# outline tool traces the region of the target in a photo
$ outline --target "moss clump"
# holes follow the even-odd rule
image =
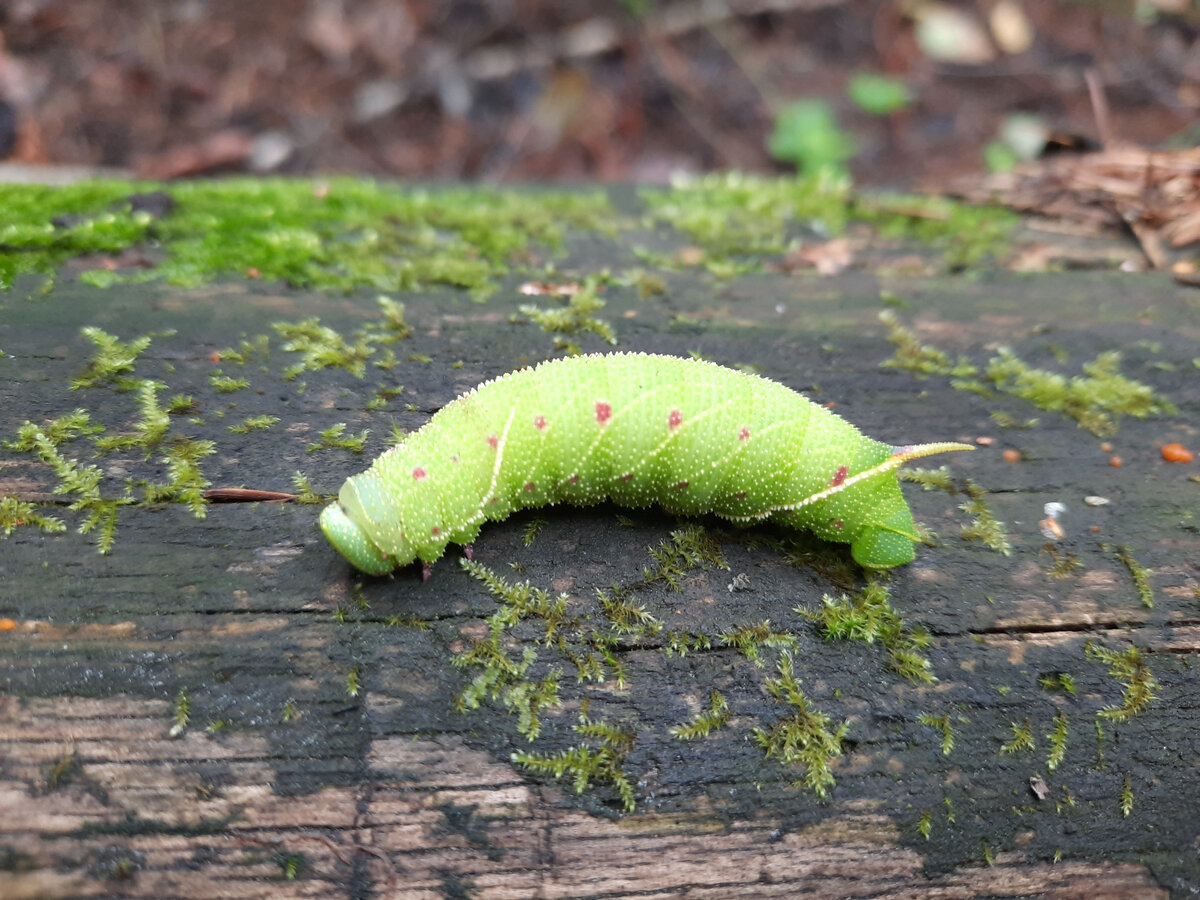
[[[1097,717],[1123,723],[1141,712],[1148,703],[1156,699],[1158,684],[1142,657],[1141,651],[1135,646],[1121,652],[1115,651],[1089,641],[1083,646],[1086,657],[1097,659],[1109,666],[1109,674],[1121,681],[1124,686],[1121,706],[1108,706],[1099,711]],[[1098,737],[1100,732],[1097,722]]]
[[[1023,751],[1032,751],[1036,749],[1036,742],[1030,721],[1027,717],[1022,723],[1011,722],[1012,737],[1000,747],[1000,753],[1005,754],[1013,754]]]
[[[1139,563],[1133,556],[1131,550],[1126,545],[1118,545],[1112,548],[1106,545],[1104,549],[1112,551],[1117,558],[1129,571],[1134,581],[1142,605],[1148,608],[1154,608],[1154,593],[1150,578],[1152,571]]]
[[[776,758],[785,765],[797,764],[804,767],[804,784],[823,800],[835,783],[831,768],[832,761],[843,754],[842,744],[848,729],[848,723],[843,723],[834,730],[829,729],[832,722],[829,716],[815,709],[794,675],[792,655],[789,650],[783,650],[778,663],[778,678],[768,679],[765,684],[770,694],[779,702],[795,710],[768,728],[756,727],[753,736],[768,758]]]
[[[706,737],[714,730],[726,726],[731,716],[727,701],[720,692],[714,689],[710,694],[710,702],[709,709],[696,715],[691,721],[671,728],[669,733],[683,740],[694,740]]]
[[[633,812],[637,806],[633,786],[623,770],[623,762],[634,745],[634,732],[608,724],[602,720],[592,721],[585,714],[572,729],[592,742],[592,746],[585,744],[574,746],[553,754],[522,752],[513,753],[511,757],[514,762],[539,774],[552,776],[557,779],[570,775],[575,793],[582,793],[593,781],[614,785],[625,812]]]
[[[922,343],[912,331],[901,324],[894,311],[887,309],[879,313],[878,318],[888,328],[888,340],[897,346],[894,356],[880,364],[885,367],[902,369],[923,377],[934,375],[964,377],[976,374],[976,367],[962,355],[955,362],[942,350]]]
[[[28,185],[0,185],[0,203],[6,214],[0,233],[0,289],[9,289],[21,273],[42,273],[51,284],[57,268],[68,259],[97,253],[116,254],[136,245],[153,243],[160,256],[153,268],[127,273],[98,269],[83,273],[83,280],[101,287],[122,283],[162,280],[174,285],[195,286],[222,276],[249,276],[324,290],[409,290],[440,284],[469,289],[482,299],[514,260],[526,257],[537,244],[559,251],[567,226],[611,231],[615,220],[606,197],[599,193],[470,189],[435,191],[401,189],[360,179],[299,180],[246,178],[161,185],[118,181],[88,182],[57,188]]]
[[[319,441],[308,446],[305,451],[310,453],[328,449],[344,449],[354,453],[361,454],[365,446],[365,442],[370,430],[365,430],[357,435],[345,435],[346,423],[336,423],[319,433]]]
[[[1047,759],[1047,769],[1052,772],[1056,770],[1065,759],[1069,732],[1067,716],[1061,709],[1055,713],[1054,728],[1047,736],[1050,743],[1050,749]]]
[[[664,542],[657,548],[651,549],[650,554],[657,565],[643,569],[643,579],[647,585],[662,580],[673,590],[680,590],[684,575],[690,570],[703,565],[709,565],[727,571],[729,566],[721,553],[719,543],[699,525],[689,525],[671,532],[670,541]]]
[[[1059,412],[1073,419],[1097,436],[1106,436],[1115,433],[1118,416],[1123,414],[1141,418],[1176,411],[1170,403],[1158,397],[1151,387],[1119,374],[1120,354],[1112,351],[1100,354],[1092,361],[1083,365],[1084,376],[1069,377],[1029,366],[1008,349],[1002,349],[987,367],[986,376],[999,390],[1021,397],[1040,409]]]
[[[967,502],[961,504],[959,508],[973,517],[973,523],[962,527],[960,534],[964,540],[980,541],[993,550],[1007,556],[1012,552],[1004,523],[997,518],[986,503],[986,492],[968,479],[966,483],[966,491],[969,498]]]
[[[565,307],[544,308],[531,304],[519,306],[520,313],[542,327],[545,332],[566,334],[595,333],[611,345],[617,344],[616,335],[610,324],[592,314],[606,305],[598,295],[598,280],[589,278],[585,286],[571,297]],[[571,355],[578,355],[579,351],[577,347]]]
[[[823,636],[828,640],[857,641],[867,643],[879,642],[887,649],[893,669],[912,683],[930,683],[936,680],[932,673],[932,667],[922,651],[928,646],[928,636],[923,630],[910,630],[890,603],[890,595],[885,582],[873,578],[862,591],[852,596],[841,595],[838,599],[826,594],[822,599],[822,608],[816,612],[796,607],[797,614],[816,623]]]
[[[97,351],[83,372],[71,382],[71,390],[114,384],[119,390],[130,390],[140,385],[143,380],[123,377],[124,373],[133,372],[138,356],[150,345],[154,335],[143,335],[126,343],[97,327],[87,326],[82,329],[82,334],[97,347]]]
[[[768,619],[756,624],[747,625],[722,633],[718,637],[723,644],[733,647],[750,661],[761,667],[763,664],[760,657],[762,647],[795,650],[798,641],[794,635],[773,629]]]
[[[942,754],[947,757],[955,747],[955,736],[952,723],[949,715],[935,716],[931,714],[922,713],[918,715],[918,720],[923,724],[940,732],[942,736],[941,744]]]

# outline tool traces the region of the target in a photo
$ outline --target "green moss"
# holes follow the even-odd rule
[[[347,423],[337,423],[319,433],[320,440],[316,443],[311,444],[306,448],[306,452],[310,453],[328,449],[345,449],[355,453],[362,453],[370,430],[365,430],[356,435],[344,435]]]
[[[610,324],[592,315],[607,304],[598,296],[600,280],[589,276],[581,290],[570,297],[565,307],[543,308],[533,304],[524,304],[519,307],[520,313],[542,327],[545,332],[571,335],[585,333],[595,333],[611,345],[617,343],[616,335]]]
[[[308,866],[307,860],[304,854],[300,852],[285,852],[281,851],[275,855],[275,862],[279,866],[282,877],[286,880],[290,881],[298,879]]]
[[[0,496],[0,527],[7,538],[17,527],[35,527],[46,533],[60,533],[66,530],[66,525],[60,520],[52,516],[44,516],[39,513],[36,505],[12,495]]]
[[[226,375],[220,370],[215,370],[209,377],[209,382],[213,389],[220,393],[231,393],[248,388],[251,382],[244,378],[235,378]]]
[[[228,426],[228,430],[234,433],[243,434],[247,434],[253,431],[266,430],[280,421],[280,417],[273,415],[259,415],[245,418],[240,424]]]
[[[768,679],[764,685],[775,700],[794,710],[768,728],[756,727],[752,734],[768,758],[775,758],[785,765],[801,765],[804,769],[803,783],[823,800],[835,783],[831,767],[833,760],[842,755],[842,745],[849,726],[845,722],[832,731],[830,717],[814,708],[795,677],[791,652],[785,649],[781,652],[777,668],[778,678]]]
[[[969,500],[958,507],[973,517],[972,523],[962,528],[960,534],[964,540],[981,542],[991,549],[1006,556],[1011,554],[1011,545],[1008,540],[1005,526],[992,512],[986,501],[986,492],[968,479],[964,484]]]
[[[1021,219],[1017,214],[995,207],[969,206],[942,198],[902,195],[875,197],[859,197],[854,208],[855,217],[872,225],[884,236],[914,238],[941,251],[947,268],[954,270],[976,265],[989,257],[998,258],[1010,249],[1012,232]]]
[[[1134,805],[1134,796],[1130,777],[1126,775],[1123,780],[1122,789],[1120,795],[1120,806],[1123,817],[1127,818],[1132,812]]]
[[[913,332],[902,325],[892,309],[884,309],[877,318],[888,328],[888,341],[896,345],[897,349],[891,358],[880,364],[885,367],[896,368],[911,372],[921,377],[927,377],[932,375],[962,377],[973,375],[978,371],[965,357],[960,356],[957,361],[952,361],[946,353],[934,347],[922,344]]]
[[[163,384],[154,381],[142,379],[137,389],[137,396],[140,418],[133,433],[96,438],[94,443],[98,453],[106,453],[125,448],[140,447],[144,449],[147,455],[162,441],[169,431],[171,423],[168,412],[160,407],[157,400],[157,392],[165,388]]]
[[[1027,717],[1022,723],[1015,722],[1011,723],[1012,736],[1010,740],[1002,744],[1000,750],[1001,754],[1013,754],[1023,751],[1032,751],[1036,749],[1036,741],[1030,721]]]
[[[1114,434],[1119,416],[1124,414],[1139,418],[1172,413],[1176,410],[1170,403],[1157,396],[1151,387],[1121,375],[1118,370],[1120,354],[1116,352],[1101,353],[1091,362],[1083,365],[1084,376],[1069,377],[1029,366],[1008,349],[1003,349],[990,361],[985,376],[1000,390],[1022,398],[1042,410],[1059,412],[1073,419],[1098,437]]]
[[[1146,664],[1139,649],[1135,645],[1120,653],[1090,641],[1084,645],[1085,656],[1099,660],[1108,666],[1109,674],[1118,679],[1125,686],[1121,706],[1108,706],[1099,711],[1098,718],[1119,722],[1126,722],[1143,710],[1146,705],[1157,697],[1158,683]]]
[[[51,281],[57,268],[69,258],[99,253],[113,254],[153,240],[163,257],[156,267],[131,273],[94,270],[82,278],[99,287],[133,281],[163,280],[175,285],[194,286],[222,276],[251,276],[325,290],[373,289],[387,291],[411,290],[438,284],[466,288],[483,298],[511,263],[540,246],[561,250],[566,227],[611,231],[615,220],[606,197],[599,193],[468,189],[432,191],[403,189],[359,179],[297,180],[250,178],[157,184],[114,181],[90,182],[55,188],[26,185],[0,185],[0,200],[7,217],[0,229],[0,289],[8,289],[20,273],[42,273]],[[169,196],[171,202],[160,218],[136,209],[138,193],[151,191]]]
[[[168,732],[168,736],[174,738],[179,737],[186,729],[190,720],[191,706],[190,696],[186,688],[181,688],[175,699],[173,714],[173,724]]]
[[[1048,554],[1051,559],[1051,564],[1046,571],[1047,576],[1053,578],[1064,578],[1082,571],[1084,567],[1075,554],[1060,551],[1053,543],[1048,543],[1042,548],[1042,552]]]
[[[216,452],[216,445],[210,441],[181,438],[171,441],[162,458],[168,469],[168,480],[164,483],[147,483],[144,489],[145,501],[149,503],[178,502],[187,505],[196,519],[203,519],[206,515],[206,503],[202,493],[211,485],[199,466],[201,461]]]
[[[760,655],[763,647],[793,650],[797,647],[797,640],[794,635],[772,629],[769,620],[764,620],[758,623],[744,626],[720,634],[718,638],[723,644],[734,648],[758,667],[763,665]]]
[[[590,742],[571,747],[554,754],[515,752],[511,757],[513,762],[539,774],[553,776],[556,780],[570,775],[573,790],[579,795],[594,782],[614,785],[625,812],[633,812],[637,806],[633,786],[623,770],[623,762],[634,745],[634,732],[613,726],[602,720],[594,721],[583,715],[573,729]]]
[[[98,348],[83,372],[71,382],[71,390],[114,384],[119,390],[128,390],[140,385],[142,380],[123,377],[125,373],[133,372],[138,357],[149,345],[155,335],[144,335],[125,343],[97,327],[88,326],[81,329],[81,333]]]
[[[540,517],[534,517],[527,524],[523,530],[522,539],[525,546],[529,547],[533,544],[541,530],[548,524],[548,520]]]
[[[1019,421],[1007,413],[1002,411],[995,411],[990,413],[990,417],[996,424],[999,428],[1026,430],[1036,427],[1039,421],[1036,417],[1022,420]]]
[[[100,553],[107,554],[113,545],[118,507],[133,502],[128,494],[120,498],[104,498],[99,491],[103,473],[96,465],[81,465],[78,460],[67,457],[60,453],[55,441],[35,425],[27,421],[18,431],[17,440],[9,443],[10,448],[31,452],[52,469],[58,479],[54,493],[76,496],[67,509],[87,512],[86,518],[78,529],[81,535],[96,531],[98,535],[97,546]],[[51,424],[50,432],[61,440],[69,440],[67,436],[78,432],[72,428],[64,428],[60,422]],[[78,411],[70,415],[74,421],[78,421]]]
[[[1112,546],[1104,545],[1105,549],[1113,553],[1116,557],[1129,571],[1134,581],[1140,601],[1147,608],[1154,608],[1154,593],[1150,578],[1152,571],[1138,563],[1127,546],[1123,545]]]
[[[941,742],[941,748],[943,756],[949,756],[955,745],[955,737],[953,727],[949,715],[935,716],[931,714],[922,713],[918,715],[918,721],[927,726],[940,731],[942,737]]]
[[[1063,672],[1056,672],[1043,675],[1039,677],[1038,683],[1041,688],[1049,691],[1062,690],[1072,695],[1076,694],[1076,686],[1074,678],[1070,674]]]
[[[925,491],[940,490],[951,493],[955,490],[952,477],[949,468],[943,465],[935,469],[920,468],[919,467],[899,469],[899,477],[904,481],[920,484]]]
[[[720,692],[714,689],[710,694],[710,704],[708,710],[697,714],[693,719],[686,723],[672,727],[669,732],[682,740],[694,740],[706,737],[714,730],[726,726],[731,716],[726,700]]]
[[[786,248],[789,224],[814,222],[830,234],[839,234],[844,230],[849,214],[849,181],[825,176],[786,178],[762,177],[735,172],[677,179],[670,190],[645,190],[640,195],[649,210],[651,222],[668,224],[684,233],[706,251],[704,262],[722,261],[735,257],[782,253]]]
[[[612,633],[616,636],[635,639],[655,636],[662,631],[663,623],[645,610],[645,605],[633,602],[627,591],[615,588],[609,591],[597,590],[597,596],[604,616],[611,624]]]
[[[795,609],[796,613],[816,623],[823,636],[828,640],[843,640],[870,643],[879,642],[887,649],[893,669],[912,683],[930,683],[936,680],[932,673],[932,667],[922,652],[928,644],[928,637],[923,631],[909,629],[890,603],[890,594],[884,580],[876,578],[869,581],[862,591],[852,596],[842,595],[836,598],[829,595],[823,595],[821,609],[815,612],[799,607]]]
[[[1066,715],[1062,710],[1058,710],[1055,715],[1054,730],[1047,735],[1050,745],[1050,749],[1047,759],[1047,769],[1051,772],[1056,770],[1065,758],[1068,739],[1068,721]]]
[[[283,340],[283,350],[301,354],[301,361],[285,369],[283,377],[287,380],[292,380],[302,372],[310,372],[332,367],[343,368],[361,379],[365,375],[366,363],[372,352],[371,342],[366,336],[362,336],[352,344],[334,329],[320,325],[318,317],[312,317],[293,323],[283,322],[273,323],[272,327]]]
[[[216,358],[221,361],[239,365],[245,365],[252,362],[266,362],[270,356],[269,335],[261,334],[250,340],[242,340],[237,348],[225,348],[217,351]]]
[[[719,543],[701,526],[689,525],[670,532],[670,540],[649,551],[657,565],[643,569],[643,577],[646,584],[663,581],[673,590],[680,590],[684,575],[689,571],[700,566],[709,565],[727,571],[729,567],[721,552]]]
[[[932,810],[927,808],[923,812],[917,824],[917,830],[924,840],[928,841],[932,832]]]

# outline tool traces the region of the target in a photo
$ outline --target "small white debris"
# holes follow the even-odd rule
[[[1057,519],[1068,511],[1067,506],[1060,502],[1047,502],[1043,508],[1043,514],[1048,518]]]
[[[1095,495],[1085,496],[1084,501],[1085,505],[1092,507],[1100,507],[1109,505],[1111,502],[1110,498]]]
[[[746,590],[750,588],[750,577],[744,573],[738,573],[734,578],[732,582],[727,586],[730,593]]]

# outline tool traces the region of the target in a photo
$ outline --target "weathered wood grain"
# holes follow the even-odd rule
[[[714,898],[741,897],[1185,897],[1199,893],[1200,761],[1198,485],[1157,457],[1165,436],[1198,443],[1200,304],[1168,281],[1073,275],[978,280],[753,277],[725,283],[674,273],[665,299],[646,300],[614,287],[603,312],[627,349],[706,354],[809,390],[874,436],[901,442],[995,435],[997,445],[953,461],[954,472],[984,486],[1015,547],[1009,558],[957,539],[963,497],[908,489],[916,514],[943,538],[891,578],[892,602],[910,624],[928,628],[935,684],[913,685],[894,674],[881,647],[827,642],[792,611],[853,587],[831,575],[820,550],[793,566],[775,533],[726,531],[707,521],[731,569],[690,568],[678,590],[641,583],[649,555],[677,523],[653,511],[555,509],[485,528],[474,556],[497,572],[567,596],[571,616],[600,620],[595,590],[623,584],[664,624],[664,635],[619,644],[627,682],[576,683],[574,666],[527,621],[513,631],[513,652],[535,648],[537,674],[561,669],[563,706],[546,711],[543,736],[529,743],[499,701],[464,714],[453,704],[472,674],[449,663],[496,608],[496,600],[448,559],[426,584],[414,573],[358,580],[315,532],[316,506],[214,505],[200,522],[179,506],[123,509],[112,555],[100,556],[87,536],[18,530],[0,544],[0,612],[17,626],[0,634],[0,897]],[[185,293],[150,286],[99,291],[66,284],[39,302],[0,296],[0,438],[81,405],[119,431],[137,418],[129,393],[66,390],[91,351],[78,328],[94,324],[124,338],[175,328],[142,355],[136,373],[198,396],[205,425],[180,429],[219,442],[204,468],[214,485],[288,491],[297,468],[329,493],[381,448],[391,419],[408,429],[476,381],[551,353],[551,337],[508,318],[523,298],[509,288],[482,306],[448,293],[403,297],[416,334],[396,350],[400,365],[360,381],[341,371],[304,374],[305,391],[279,377],[285,357],[227,373],[251,379],[251,390],[220,396],[206,386],[213,351],[310,314],[346,332],[373,316],[372,297],[329,297],[234,283]],[[928,341],[981,362],[1002,342],[1036,364],[1053,364],[1053,343],[1068,353],[1070,371],[1102,349],[1125,348],[1125,372],[1152,383],[1180,408],[1175,418],[1123,422],[1113,442],[1126,463],[1119,470],[1076,424],[1006,397],[987,398],[877,366],[891,352],[876,317],[881,286],[909,298],[903,316]],[[764,649],[762,668],[719,641],[683,656],[665,653],[666,631],[719,634],[766,619],[794,637],[797,675],[816,707],[850,728],[828,801],[796,785],[802,772],[765,759],[750,734],[784,714],[763,688],[777,657]],[[585,700],[590,711],[637,734],[625,763],[639,809],[624,816],[609,784],[579,794],[511,764],[511,752],[568,747]],[[1158,684],[1157,698],[1127,722],[1104,721],[1098,743],[1096,713],[1121,702],[1122,684],[1083,651],[1089,641],[1117,650],[1139,646]],[[1054,579],[1037,524],[1046,501],[1067,503],[1065,551],[1079,555],[1081,571]],[[52,497],[54,477],[30,456],[3,452],[0,494]],[[730,702],[732,721],[703,741],[681,742],[668,730],[704,709],[714,687]],[[305,450],[333,422],[372,430],[367,456]],[[103,460],[109,490],[119,493],[124,478],[164,478],[159,461],[121,453]],[[1150,571],[1156,606],[1147,609],[1110,545],[1123,544]],[[1069,726],[1065,761],[1049,772],[1047,734],[1061,711]],[[1000,753],[1013,724],[1030,720],[1036,751]],[[948,756],[920,713],[952,717],[957,744]],[[625,251],[589,249],[572,260],[584,269],[630,262]],[[1042,421],[1030,431],[999,431],[988,417],[995,408]],[[257,413],[281,416],[270,431],[231,435],[225,426]],[[385,413],[362,409],[380,383],[406,385]],[[1038,677],[1064,671],[1075,677],[1076,694],[1040,689]],[[179,696],[191,705],[188,725],[172,734]],[[1038,774],[1051,791],[1039,802],[1028,784]],[[522,538],[535,517],[546,520],[530,547]],[[749,575],[750,590],[727,590],[736,573]],[[1085,507],[1084,495],[1109,496],[1109,507]],[[1004,446],[1022,450],[1022,463],[1001,460]],[[1120,796],[1128,782],[1134,807],[1123,816]],[[929,809],[929,840],[917,829]]]

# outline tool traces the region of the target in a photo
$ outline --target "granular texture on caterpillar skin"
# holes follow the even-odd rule
[[[486,521],[499,521],[519,509],[562,503],[585,506],[608,500],[629,507],[657,506],[682,515],[710,513],[743,523],[768,520],[851,545],[852,556],[864,566],[889,567],[912,560],[916,529],[894,471],[911,459],[971,446],[948,442],[896,448],[863,436],[854,426],[780,383],[708,362],[642,353],[613,353],[554,360],[487,381],[444,407],[422,428],[379,457],[368,471],[350,478],[321,517],[321,528],[338,551],[365,573],[384,574],[418,559],[428,565],[440,557],[449,543],[470,544]]]

